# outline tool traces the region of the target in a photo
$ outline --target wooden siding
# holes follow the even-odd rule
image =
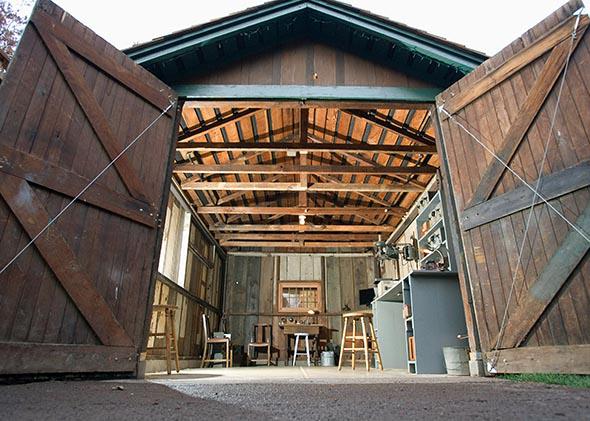
[[[284,357],[284,339],[279,324],[281,318],[289,316],[277,313],[276,296],[278,281],[321,281],[323,285],[326,312],[319,316],[319,321],[331,329],[331,339],[334,345],[340,344],[341,314],[345,305],[353,310],[361,309],[359,305],[359,289],[372,287],[374,278],[373,257],[324,257],[311,255],[275,256],[228,256],[227,285],[225,312],[227,319],[226,331],[232,334],[232,344],[239,346],[247,346],[255,323],[273,323],[273,348],[280,349],[280,359]]]
[[[528,183],[534,186],[541,171],[543,179],[543,192],[551,199],[550,203],[575,224],[585,224],[583,214],[589,203],[590,191],[584,177],[590,157],[590,73],[586,70],[590,56],[590,36],[584,31],[589,19],[582,17],[577,47],[571,57],[544,169],[540,167],[553,113],[556,105],[560,76],[545,101],[543,94],[552,84],[547,75],[556,68],[559,53],[563,64],[575,18],[571,18],[573,12],[583,5],[573,0],[442,94],[437,103],[449,109],[475,91],[478,82],[509,61],[533,55],[539,40],[548,38],[563,21],[563,43],[552,49],[547,47],[540,57],[503,80],[495,78],[490,90],[482,90],[474,100],[450,110],[455,118],[497,153],[505,153],[504,138],[512,148],[520,140],[514,136],[515,130],[522,130],[523,140],[512,155],[507,156],[510,166]],[[483,351],[490,351],[495,347],[507,302],[532,198],[527,188],[509,172],[497,173],[500,182],[489,184],[494,159],[444,114],[440,114],[451,184],[462,229],[461,235],[473,296],[477,325]],[[518,370],[530,371],[539,366],[522,364],[530,347],[530,355],[539,356],[532,347],[570,346],[590,343],[590,259],[587,246],[545,203],[535,207],[524,246],[522,260],[508,312],[508,323],[500,348],[524,347],[521,352],[500,354],[500,371],[514,371],[507,359],[518,356]],[[577,371],[572,365],[548,362],[542,365],[554,371]],[[556,270],[549,281],[544,281],[554,266]],[[542,287],[544,298],[535,298]],[[550,295],[547,289],[549,284],[555,289]],[[580,260],[568,262],[577,254]],[[581,349],[572,347],[571,353]]]
[[[434,84],[414,78],[410,75],[358,56],[313,40],[302,40],[262,53],[244,58],[200,75],[197,69],[178,80],[174,84],[267,85],[305,85],[328,86],[389,86],[418,88],[435,87]]]
[[[208,314],[212,329],[218,329],[221,316],[221,309],[225,260],[206,237],[194,221],[191,225],[188,255],[184,288],[161,274],[157,277],[153,305],[161,304],[176,305],[178,308],[175,315],[175,324],[178,341],[180,359],[197,359],[200,355],[204,339],[202,335],[202,313]],[[164,318],[162,313],[152,313],[150,332],[164,332]],[[166,344],[164,338],[149,338],[148,347],[162,347]],[[163,350],[148,351],[148,358],[159,359],[163,357]]]

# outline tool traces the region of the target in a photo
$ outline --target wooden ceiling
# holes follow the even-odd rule
[[[174,176],[189,200],[222,245],[227,248],[256,247],[321,249],[338,247],[347,248],[370,248],[380,235],[386,238],[395,228],[434,174],[438,166],[430,109],[363,108],[348,104],[346,109],[328,108],[281,108],[275,103],[232,108],[223,104],[191,106],[185,103],[179,130]]]

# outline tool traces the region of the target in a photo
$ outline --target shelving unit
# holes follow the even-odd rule
[[[440,259],[434,259],[435,256],[440,255],[445,261],[445,270],[452,270],[454,267],[454,261],[447,239],[444,212],[440,191],[427,193],[428,202],[421,210],[416,219],[416,224],[418,236],[419,264],[419,268],[425,268],[430,259],[437,261]],[[434,241],[434,237],[439,237],[439,240]]]

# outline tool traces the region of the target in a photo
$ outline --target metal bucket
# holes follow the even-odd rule
[[[324,367],[330,367],[335,365],[335,361],[334,352],[332,351],[325,351],[321,353],[321,366]]]
[[[455,347],[443,347],[443,352],[447,374],[451,375],[464,376],[469,376],[469,357],[467,348]]]

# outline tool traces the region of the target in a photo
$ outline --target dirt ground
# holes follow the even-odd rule
[[[0,418],[13,420],[68,419],[193,419],[275,419],[279,420],[316,419],[560,419],[590,420],[590,390],[538,384],[516,383],[501,380],[440,376],[413,376],[390,372],[372,372],[368,374],[349,370],[341,372],[296,367],[283,370],[276,368],[262,368],[185,370],[178,376],[150,376],[147,381],[56,381],[0,386]]]

